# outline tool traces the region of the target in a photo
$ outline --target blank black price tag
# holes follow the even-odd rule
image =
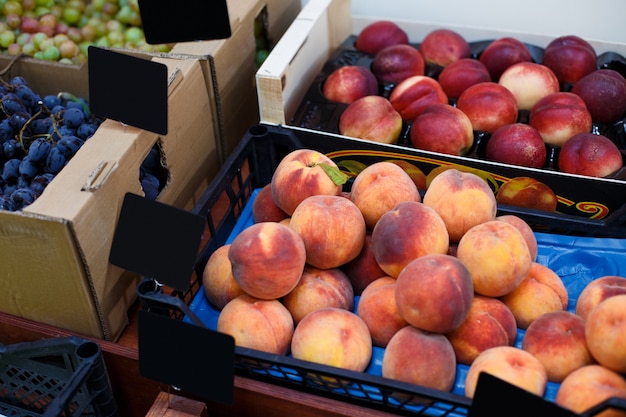
[[[206,223],[204,217],[128,192],[125,196],[114,235],[109,256],[110,263],[125,269],[154,279],[170,287],[183,291],[188,289]]]
[[[151,131],[165,136],[168,131],[168,70],[164,64],[106,49],[90,46],[88,50],[89,92],[90,109],[97,115],[114,120],[142,129]]]
[[[141,375],[149,379],[161,382],[206,399],[232,405],[234,388],[234,372],[235,344],[232,336],[145,311],[139,311],[138,322],[138,336],[139,370]]]
[[[138,2],[142,25],[147,43],[152,44],[162,44],[191,41],[224,39],[231,36],[231,30],[226,0],[139,0]]]

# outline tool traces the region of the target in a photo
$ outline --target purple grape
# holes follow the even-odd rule
[[[0,210],[13,211],[17,210],[16,209],[15,205],[11,198],[10,199],[10,194],[8,195],[0,195]]]
[[[10,194],[10,199],[14,202],[16,209],[19,210],[24,207],[32,203],[37,197],[32,189],[28,188],[18,188]]]
[[[44,172],[48,173],[57,174],[65,166],[66,162],[66,157],[60,149],[55,145],[49,152],[44,165]]]
[[[84,141],[76,136],[70,135],[65,135],[57,142],[56,147],[68,158],[74,155],[78,150],[83,145]]]
[[[14,182],[18,179],[19,175],[19,167],[21,162],[20,159],[14,158],[5,162],[3,167],[2,174],[1,173],[2,178],[6,183],[10,183]]]
[[[77,128],[76,133],[77,136],[85,140],[89,139],[90,137],[94,135],[98,127],[98,124],[94,123],[83,123]]]
[[[64,122],[68,127],[76,129],[83,123],[85,119],[85,115],[82,109],[78,108],[68,107],[63,114],[63,118]]]
[[[24,178],[29,180],[33,178],[38,174],[39,170],[39,166],[38,162],[33,160],[29,156],[25,156],[21,161],[19,165],[19,169],[18,169],[20,177]]]
[[[28,157],[33,161],[40,161],[46,157],[53,145],[47,139],[43,137],[39,137],[34,140],[30,145],[28,149]]]
[[[62,102],[60,98],[56,95],[47,95],[43,97],[43,103],[48,109],[52,110],[54,107],[63,105],[62,104]]]

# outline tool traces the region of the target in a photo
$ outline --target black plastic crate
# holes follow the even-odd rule
[[[228,242],[237,231],[257,190],[270,182],[276,166],[287,153],[299,148],[312,148],[328,154],[353,149],[362,149],[363,164],[393,154],[395,158],[404,155],[411,161],[411,150],[325,134],[304,129],[261,124],[251,128],[225,163],[192,211],[207,218],[208,236],[199,254],[192,279],[188,290],[166,292],[163,286],[147,278],[138,286],[138,295],[144,309],[209,328],[199,316],[203,313],[194,308],[194,303],[202,294],[201,277],[208,258],[215,250]],[[471,399],[451,392],[445,392],[364,373],[346,370],[235,346],[235,371],[238,375],[358,405],[399,415],[464,416],[470,415]],[[577,218],[573,224],[569,216],[557,216],[546,213],[532,212],[499,206],[499,214],[509,213],[519,215],[541,227],[555,231],[565,229],[583,236],[588,236],[619,231],[624,236],[624,225]],[[613,399],[584,415],[594,416],[604,407],[611,406],[626,410],[626,400]]]
[[[92,341],[73,336],[65,338],[45,339],[32,342],[23,342],[5,346],[0,345],[0,414],[9,417],[37,416],[52,417],[115,417],[119,416],[109,379],[99,345]]]

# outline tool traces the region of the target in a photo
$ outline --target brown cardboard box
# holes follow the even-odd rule
[[[146,57],[167,66],[170,83],[168,90],[168,135],[162,136],[111,120],[105,121],[50,184],[36,201],[21,212],[0,212],[0,311],[63,328],[88,336],[116,340],[128,322],[127,311],[134,300],[138,278],[110,264],[108,260],[111,243],[123,197],[128,192],[142,195],[139,179],[139,167],[152,146],[158,142],[163,153],[168,179],[157,200],[182,208],[190,209],[214,176],[219,166],[214,140],[208,92],[199,60]],[[55,89],[53,80],[49,75],[50,88]]]

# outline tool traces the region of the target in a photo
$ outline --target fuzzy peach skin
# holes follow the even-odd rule
[[[411,123],[431,105],[437,103],[448,104],[448,99],[439,82],[431,77],[423,75],[417,75],[405,79],[396,85],[389,96],[389,100],[396,111],[398,111],[404,121]]]
[[[517,105],[519,110],[529,110],[542,98],[550,94],[555,93],[560,91],[560,85],[556,76],[550,68],[544,65],[532,62],[519,62],[508,67],[501,75],[499,79],[499,84],[510,90],[516,99]]]
[[[263,222],[254,224],[245,229],[236,236],[231,243],[228,254],[232,267],[232,273],[235,280],[246,293],[254,297],[262,299],[276,299],[288,294],[297,284],[300,279],[305,266],[307,256],[304,242],[298,233],[289,227],[277,222]]]
[[[400,202],[409,201],[421,202],[421,196],[417,187],[406,171],[396,164],[385,161],[379,161],[368,166],[358,173],[354,180],[351,188],[350,197],[352,201],[360,210],[363,215],[367,227],[371,230],[383,214],[392,209]]]
[[[516,122],[518,118],[518,111],[517,100],[510,90],[496,82],[489,81],[475,84],[464,90],[457,100],[456,107],[465,113],[471,121],[474,130],[483,132],[492,133],[500,127]]]
[[[342,196],[317,195],[306,198],[297,206],[292,215],[288,226],[302,238],[306,251],[306,262],[310,265],[322,269],[336,268],[356,258],[361,251],[365,242],[366,226],[362,213],[356,205],[349,199]]]
[[[399,166],[404,169],[411,178],[416,185],[419,190],[426,190],[426,174],[418,167],[414,164],[406,160],[400,159],[390,159],[384,161],[391,162]]]
[[[342,308],[348,310],[352,310],[354,302],[354,294],[352,286],[348,277],[339,268],[323,269],[317,268],[307,265],[304,270],[301,279],[293,290],[281,299],[282,303],[285,305],[292,315],[294,323],[298,324],[307,314],[318,309],[326,307],[331,307]]]
[[[567,311],[554,311],[556,312],[545,313],[532,322],[525,332],[522,342],[522,348],[532,354],[543,364],[546,369],[549,381],[560,383],[565,377],[578,368],[591,364],[595,362],[592,357],[587,346],[585,335],[585,320],[574,313]]]
[[[590,311],[601,302],[612,296],[622,294],[626,294],[626,277],[611,275],[605,275],[591,281],[586,285],[580,293],[576,301],[575,312],[584,319],[586,319]]]
[[[363,248],[357,257],[339,267],[348,277],[353,287],[354,295],[361,295],[362,291],[371,283],[377,279],[386,275],[386,274],[379,266],[373,254],[371,240],[371,231],[367,231]]]
[[[372,231],[372,250],[377,263],[386,274],[396,278],[407,264],[418,257],[430,254],[447,254],[449,246],[449,236],[443,219],[431,208],[420,202],[401,202],[394,208],[383,214]]]
[[[409,39],[407,33],[395,22],[388,20],[379,20],[371,23],[364,27],[359,33],[355,41],[355,49],[374,55],[384,47],[397,44],[409,44]]]
[[[464,390],[467,397],[473,398],[477,385],[479,374],[483,372],[490,374],[509,383],[536,395],[543,396],[545,390],[547,385],[547,373],[543,364],[530,353],[518,348],[510,346],[497,346],[488,349],[480,353],[472,363],[469,368],[466,377]]]
[[[556,194],[548,185],[533,178],[523,176],[521,177],[515,177],[510,179],[501,185],[496,192],[496,199],[498,204],[505,204],[513,206],[529,208],[551,212],[555,212],[557,207],[558,201]]]
[[[369,364],[372,354],[372,340],[367,325],[359,316],[352,312],[344,309],[328,307],[316,310],[303,318],[296,327],[291,342],[291,351],[294,358],[355,371],[363,372]]]
[[[623,376],[600,365],[596,364],[592,364],[579,368],[568,375],[561,383],[556,394],[555,403],[565,408],[577,413],[582,413],[612,397],[626,399],[626,381]],[[612,409],[608,409],[600,413],[593,415],[601,417],[623,417],[625,412]]]
[[[598,65],[596,52],[592,45],[587,41],[576,35],[564,35],[553,39],[546,47],[543,55],[542,64],[552,69],[552,70],[562,84],[573,84],[584,76],[596,70]]]
[[[535,105],[530,109],[528,123],[538,131],[544,143],[554,146],[559,147],[565,143],[573,136],[578,133],[591,132],[592,126],[592,117],[586,106],[585,102],[577,95],[570,92],[560,91],[545,96],[535,103]]]
[[[419,149],[453,155],[460,156],[465,155],[471,148],[474,142],[474,134],[471,121],[463,112],[450,104],[436,103],[427,108],[424,112],[413,121],[410,128],[410,141],[413,146]]]
[[[220,310],[231,300],[236,297],[245,293],[234,278],[232,271],[232,267],[228,255],[230,244],[226,244],[215,250],[208,259],[203,271],[202,282],[205,295],[211,304]]]
[[[279,222],[287,218],[288,216],[284,211],[277,206],[273,199],[271,191],[271,184],[267,184],[260,189],[255,198],[252,207],[252,213],[253,221],[256,223],[267,221],[272,221]]]
[[[402,270],[398,276],[395,288],[395,295],[397,307],[400,314],[409,324],[422,330],[437,333],[445,333],[453,331],[465,320],[469,313],[474,295],[472,279],[470,272],[458,258],[445,254],[432,254],[419,257],[408,263]]]
[[[452,347],[444,335],[426,332],[411,326],[401,328],[391,339],[384,350],[382,365],[382,376],[388,378],[443,391],[450,391],[453,387],[456,375],[456,361]]]
[[[463,262],[471,273],[475,292],[482,295],[496,297],[503,296],[515,290],[528,274],[531,268],[532,263],[527,245],[520,231],[512,225],[497,220],[493,220],[476,225],[466,232],[459,242],[457,249],[457,258]]]
[[[470,86],[482,82],[487,82],[492,81],[489,73],[486,67],[478,60],[471,58],[463,58],[448,65],[443,69],[439,75],[438,80],[446,95],[451,99],[456,99]]]
[[[451,242],[458,242],[469,229],[478,224],[495,219],[497,208],[497,204],[495,196],[488,184],[480,177],[473,173],[460,171],[454,168],[443,171],[433,178],[424,194],[423,203],[437,212],[445,223]]]
[[[513,64],[520,62],[532,62],[532,56],[529,50],[524,43],[517,39],[512,37],[503,37],[494,40],[483,50],[479,57],[479,61],[483,63],[487,68],[493,81],[497,82],[504,71]]]
[[[568,292],[562,280],[553,270],[546,266],[533,261],[527,274],[515,289],[500,298],[511,310],[515,316],[518,327],[525,329],[535,320],[542,315],[547,313],[566,310],[568,305]]]
[[[386,98],[376,95],[369,95],[356,100],[348,105],[348,106],[341,114],[339,122],[339,133],[345,136],[367,140],[380,143],[391,144],[397,142],[402,131],[403,123],[401,115],[397,112]]]
[[[294,331],[294,325],[291,315],[284,305],[277,300],[260,300],[249,295],[243,294],[233,299],[223,307],[219,315],[216,330],[219,332],[231,335],[235,340],[235,345],[258,350],[274,354],[283,355],[288,353]]]
[[[360,297],[357,309],[357,315],[365,321],[369,328],[373,344],[384,348],[395,333],[402,328],[409,324],[400,314],[397,307],[395,296],[395,289],[396,279],[388,276],[382,276],[369,284],[363,291]]]
[[[397,44],[395,45],[387,46],[376,53],[371,64],[371,70],[380,83],[386,83],[397,84],[410,77],[424,75],[425,65],[424,59],[418,49],[411,45],[407,44]]]
[[[504,221],[513,225],[521,232],[524,237],[528,247],[531,256],[531,260],[536,261],[538,253],[538,245],[537,238],[533,230],[527,221],[517,215],[509,214],[503,215],[498,215],[495,220]]]
[[[292,151],[283,157],[275,170],[271,180],[272,195],[276,205],[290,216],[298,204],[307,197],[320,194],[327,195],[340,195],[342,191],[342,184],[336,184],[323,168],[324,164],[333,168],[337,168],[336,163],[319,151],[304,148]]]
[[[374,74],[368,68],[358,65],[346,65],[337,68],[331,72],[325,80],[322,86],[322,95],[328,100],[340,103],[349,104],[362,97],[378,94],[378,82]]]
[[[444,67],[461,59],[468,58],[471,56],[470,46],[466,39],[459,33],[450,29],[444,28],[431,30],[422,40],[419,49],[426,63],[437,65]]]
[[[509,308],[497,298],[483,296],[476,294],[473,298],[467,318],[454,330],[446,334],[454,349],[456,357],[458,363],[470,365],[481,352],[489,348],[497,346],[513,346],[516,339],[517,328],[515,318]]]
[[[598,363],[614,371],[626,375],[626,294],[621,294],[607,298],[590,311],[586,319],[585,334],[588,347],[592,355]]]

